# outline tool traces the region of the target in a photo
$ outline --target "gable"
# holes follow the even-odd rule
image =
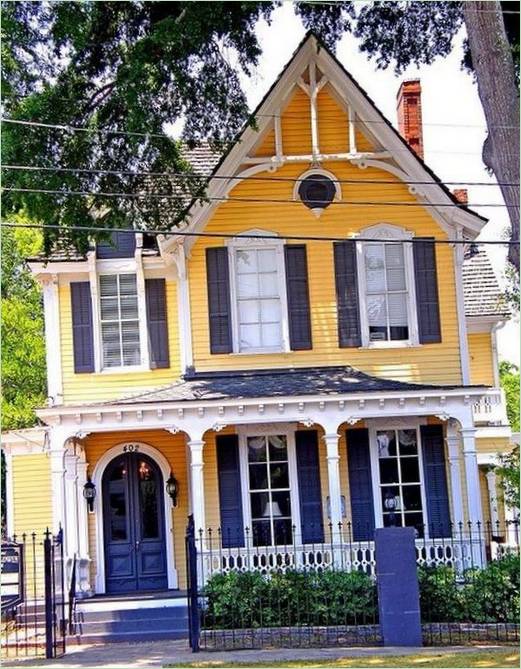
[[[246,127],[228,154],[221,159],[213,175],[220,178],[210,180],[208,191],[209,202],[195,204],[191,210],[191,220],[186,228],[201,231],[211,215],[236,185],[254,175],[275,176],[286,164],[301,163],[303,172],[313,164],[321,164],[334,158],[355,166],[360,174],[369,166],[381,171],[380,179],[392,174],[403,182],[417,203],[423,206],[447,233],[474,238],[487,220],[457,203],[450,192],[410,148],[361,88],[329,51],[311,33],[305,39],[255,112],[256,128]],[[181,240],[173,236],[161,241],[162,252],[167,252]],[[184,242],[189,249],[194,241],[192,237]],[[409,182],[423,182],[416,186]],[[330,117],[335,123],[326,122]]]

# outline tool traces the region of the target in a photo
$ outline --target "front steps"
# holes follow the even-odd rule
[[[188,639],[188,609],[186,597],[154,596],[149,598],[103,597],[77,601],[73,627],[73,632],[69,637],[68,642],[87,643],[135,642],[158,640],[167,640]]]

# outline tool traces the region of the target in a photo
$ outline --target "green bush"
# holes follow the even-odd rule
[[[471,622],[478,623],[519,622],[519,574],[520,564],[518,555],[508,555],[501,559],[491,562],[483,569],[468,569],[460,580],[451,568],[445,566],[433,567],[423,567],[419,569],[420,603],[423,622]]]
[[[264,576],[257,573],[233,573],[211,577],[205,589],[204,623],[206,627],[224,628],[292,626],[338,625],[374,622],[376,615],[376,595],[374,582],[365,573],[332,571],[317,572],[287,571]]]

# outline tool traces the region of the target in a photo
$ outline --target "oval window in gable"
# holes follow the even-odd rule
[[[334,200],[336,193],[336,188],[335,183],[329,176],[318,172],[310,174],[303,178],[298,187],[298,194],[304,205],[310,209],[315,215],[319,216]]]

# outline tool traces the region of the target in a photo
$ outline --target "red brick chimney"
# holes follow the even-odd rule
[[[421,98],[421,85],[419,79],[402,81],[397,96],[397,112],[399,129],[400,133],[415,152],[423,159],[423,140],[422,121]]]
[[[466,205],[468,204],[468,190],[466,189],[453,189],[453,194],[458,201],[460,203]]]

